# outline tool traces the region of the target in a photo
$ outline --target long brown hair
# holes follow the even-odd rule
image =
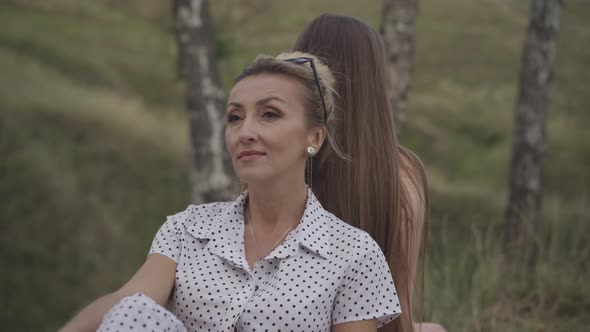
[[[326,209],[345,221],[368,232],[379,244],[385,255],[393,275],[403,312],[402,316],[389,325],[387,329],[393,331],[413,331],[413,318],[411,304],[415,262],[411,261],[409,245],[412,240],[411,235],[419,225],[415,199],[420,199],[419,209],[424,213],[424,229],[427,224],[427,193],[425,172],[420,160],[410,151],[398,145],[388,92],[389,84],[386,75],[384,44],[380,35],[372,28],[356,18],[338,15],[324,14],[308,24],[297,40],[293,50],[311,53],[322,59],[330,68],[336,79],[335,89],[340,98],[336,104],[338,109],[334,130],[337,140],[341,143],[343,152],[352,158],[348,163],[328,149],[321,149],[318,156],[320,162],[313,165],[313,191]],[[423,231],[422,250],[422,268],[424,264],[424,244],[427,231]]]

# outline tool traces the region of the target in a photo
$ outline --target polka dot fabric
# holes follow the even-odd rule
[[[185,211],[169,217],[157,234],[149,254],[162,254],[175,261],[177,265],[175,285],[171,302],[171,310],[184,324],[188,331],[330,331],[332,325],[352,321],[376,319],[379,327],[391,321],[401,313],[399,302],[390,272],[382,252],[374,240],[365,232],[347,224],[325,210],[309,189],[307,204],[300,223],[281,244],[250,270],[244,252],[244,225],[243,210],[248,195],[245,191],[233,202],[192,205]]]
[[[182,322],[171,313],[150,298],[140,293],[135,294],[124,298],[107,313],[97,331],[98,332],[148,331],[161,332],[185,332],[187,331]]]

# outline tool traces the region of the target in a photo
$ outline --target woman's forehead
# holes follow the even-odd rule
[[[272,100],[281,101],[287,104],[301,103],[303,94],[302,93],[303,88],[301,84],[298,80],[282,74],[260,74],[247,77],[235,84],[230,93],[228,99],[228,104],[234,102],[242,104],[256,103],[262,100]]]

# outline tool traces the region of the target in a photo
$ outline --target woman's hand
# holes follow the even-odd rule
[[[125,297],[135,293],[142,293],[151,298],[157,303],[162,306],[166,305],[174,284],[176,267],[176,263],[171,259],[165,256],[158,254],[153,254],[148,256],[144,264],[128,282],[122,288],[115,292],[102,297],[89,304],[65,325],[59,332],[67,332],[96,331],[102,320],[105,314],[112,307]]]
[[[422,323],[414,323],[414,331],[417,332],[447,332],[445,328],[441,325],[436,323],[424,322],[420,322]]]

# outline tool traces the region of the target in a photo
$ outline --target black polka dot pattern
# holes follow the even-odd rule
[[[398,299],[391,275],[383,254],[375,241],[365,232],[347,224],[322,208],[313,193],[309,190],[306,208],[300,223],[281,244],[250,270],[244,252],[244,225],[243,212],[248,192],[243,193],[233,202],[192,205],[185,211],[169,217],[155,237],[150,252],[165,255],[177,263],[176,277],[171,309],[189,331],[330,331],[332,325],[361,320],[377,319],[378,327],[388,323],[401,313]]]
[[[187,331],[182,322],[171,313],[150,298],[140,293],[135,294],[124,298],[107,313],[97,331],[98,332],[148,331],[161,332],[185,332]]]

